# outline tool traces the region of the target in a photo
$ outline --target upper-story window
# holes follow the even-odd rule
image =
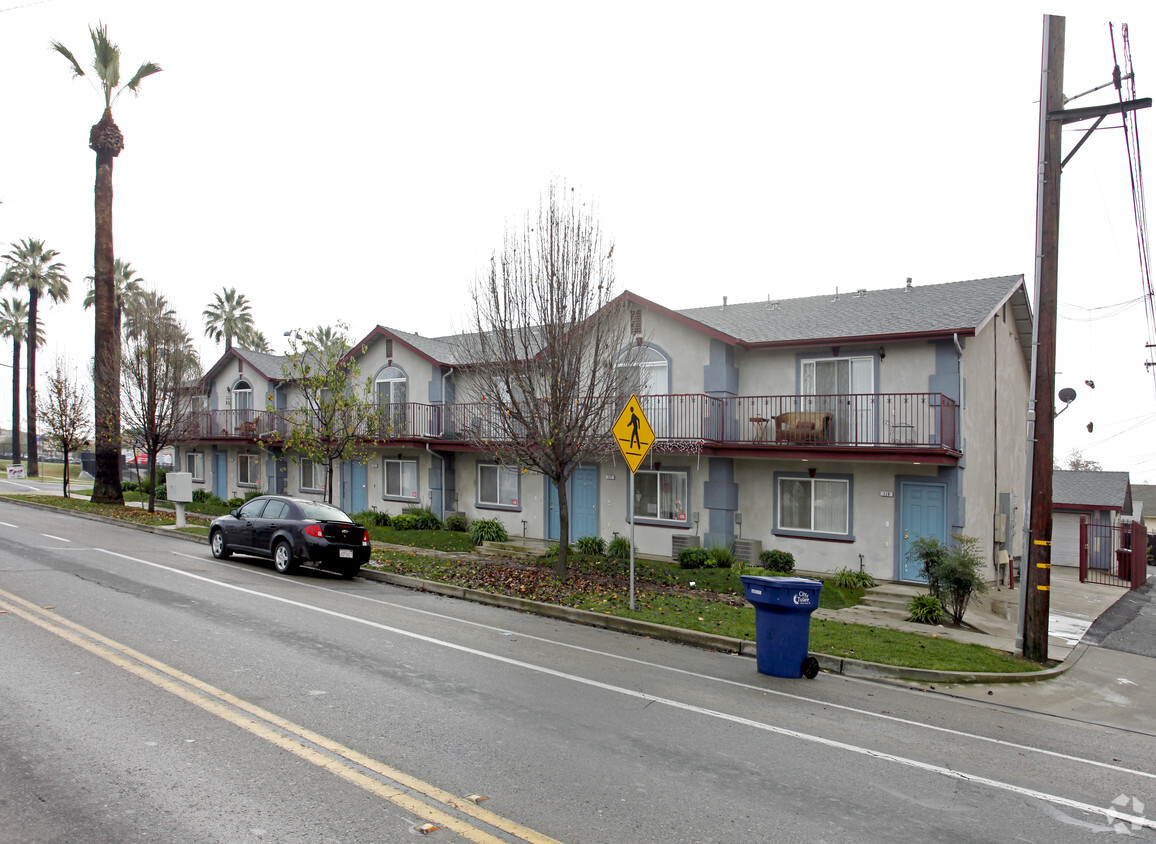
[[[249,382],[245,380],[240,380],[232,387],[233,408],[239,411],[253,409],[252,388]]]
[[[385,429],[383,433],[388,436],[395,436],[405,432],[407,404],[407,377],[401,367],[390,365],[381,370],[376,376],[374,384],[377,403],[382,410],[381,418]]]
[[[652,346],[645,344],[641,346],[632,346],[620,355],[616,364],[616,377],[619,394],[624,397],[634,394],[638,396],[641,407],[657,437],[673,436],[669,402],[670,382],[669,361],[664,354]]]

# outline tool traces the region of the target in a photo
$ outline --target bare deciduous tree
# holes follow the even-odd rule
[[[56,358],[54,372],[48,378],[46,388],[37,398],[37,410],[41,423],[45,442],[61,451],[64,459],[62,493],[65,498],[69,497],[70,465],[70,454],[89,444],[92,430],[88,411],[89,397],[81,381],[62,358]]]
[[[1054,461],[1054,469],[1076,471],[1102,471],[1102,466],[1099,462],[1085,458],[1080,450],[1073,448],[1063,460],[1058,459]]]
[[[561,577],[566,575],[569,537],[569,506],[566,483],[582,461],[608,453],[617,389],[615,362],[626,345],[628,321],[627,302],[614,296],[613,246],[605,242],[593,209],[562,184],[553,183],[541,200],[537,214],[528,214],[520,228],[508,227],[501,250],[492,256],[488,275],[477,279],[472,288],[473,312],[470,329],[462,341],[469,372],[464,388],[465,399],[483,404],[488,432],[486,448],[502,463],[535,470],[554,482],[558,492],[560,536],[556,573]]]
[[[188,387],[199,375],[199,362],[188,334],[165,298],[153,289],[140,294],[126,307],[121,368],[123,383],[123,403],[124,429],[133,445],[146,453],[148,462],[149,492],[148,511],[155,511],[156,475],[156,457],[161,450],[186,434],[194,402],[194,392]]]
[[[290,338],[290,348],[282,374],[285,379],[295,384],[300,401],[298,406],[279,411],[287,421],[284,448],[325,467],[327,501],[333,502],[333,467],[335,461],[347,460],[366,461],[370,454],[370,443],[367,437],[373,430],[376,412],[369,387],[362,382],[361,371],[354,354],[347,352],[347,326],[339,324],[335,327],[317,327],[300,339],[295,332]]]

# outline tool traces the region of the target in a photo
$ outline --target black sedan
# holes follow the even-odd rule
[[[277,495],[267,495],[253,498],[229,514],[214,519],[210,527],[210,547],[215,558],[224,559],[235,553],[248,554],[272,559],[277,572],[290,573],[302,564],[336,572],[347,578],[352,578],[369,559],[371,548],[369,533],[365,527],[356,523],[342,510],[326,503]]]

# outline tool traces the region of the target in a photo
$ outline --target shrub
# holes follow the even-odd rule
[[[939,592],[937,596],[956,624],[960,624],[972,595],[985,593],[988,587],[981,573],[984,569],[984,564],[979,551],[979,542],[977,538],[956,535],[939,565],[936,573]]]
[[[225,505],[233,509],[235,509],[243,505],[246,502],[242,499],[237,497],[229,498]]]
[[[138,490],[138,485],[136,482],[128,481],[124,481],[122,484],[122,492],[133,492]]]
[[[476,519],[469,523],[469,535],[474,545],[479,546],[486,541],[503,542],[508,540],[508,535],[503,523],[497,519]]]
[[[707,551],[712,566],[718,568],[731,568],[737,559],[733,551],[730,546],[714,546]]]
[[[598,536],[585,536],[577,539],[575,545],[579,553],[594,556],[605,554],[606,546],[605,540]]]
[[[702,567],[710,561],[710,554],[706,549],[699,547],[688,547],[680,550],[677,559],[681,569],[697,569]],[[740,561],[737,565],[742,565]]]
[[[354,521],[365,526],[389,527],[391,522],[389,514],[373,510],[364,510],[350,516]]]
[[[155,496],[155,500],[162,501],[167,501],[167,485],[163,484],[157,486]]]
[[[243,501],[248,501],[254,498],[265,494],[262,490],[258,489],[251,489],[246,491]]]
[[[940,624],[944,614],[944,608],[939,599],[931,595],[916,595],[909,602],[907,608],[910,620],[915,622],[929,624]]]
[[[759,555],[759,560],[763,567],[769,570],[786,574],[792,574],[795,570],[795,557],[789,552],[773,549],[775,550],[764,550]]]
[[[919,562],[921,574],[928,584],[929,594],[937,597],[940,592],[938,580],[940,566],[947,555],[948,548],[935,537],[919,537],[911,543],[908,554],[913,559]]]
[[[403,513],[392,517],[390,526],[395,530],[401,531],[417,529],[418,520],[413,515]]]
[[[541,556],[552,559],[557,559],[560,552],[560,543],[554,543],[546,548],[546,549]],[[568,554],[572,555],[576,552],[573,544],[568,547]]]
[[[467,532],[469,525],[469,520],[463,513],[453,513],[448,516],[445,521],[445,526],[446,530],[460,532]]]
[[[211,499],[217,497],[208,491],[202,488],[198,488],[193,491],[193,502],[200,503],[211,503]]]
[[[631,542],[626,536],[616,536],[610,542],[607,548],[607,556],[613,559],[621,560],[630,558],[631,554]]]
[[[845,567],[836,570],[834,573],[833,583],[836,587],[843,588],[872,588],[877,584],[872,576],[865,572]]]
[[[403,511],[404,515],[413,517],[414,521],[415,527],[410,529],[431,530],[439,530],[444,527],[439,517],[431,510],[427,508],[408,508]]]

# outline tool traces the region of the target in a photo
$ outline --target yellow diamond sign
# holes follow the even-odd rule
[[[654,432],[644,414],[636,395],[632,395],[613,426],[612,431],[620,449],[633,474],[636,471],[655,441]]]

